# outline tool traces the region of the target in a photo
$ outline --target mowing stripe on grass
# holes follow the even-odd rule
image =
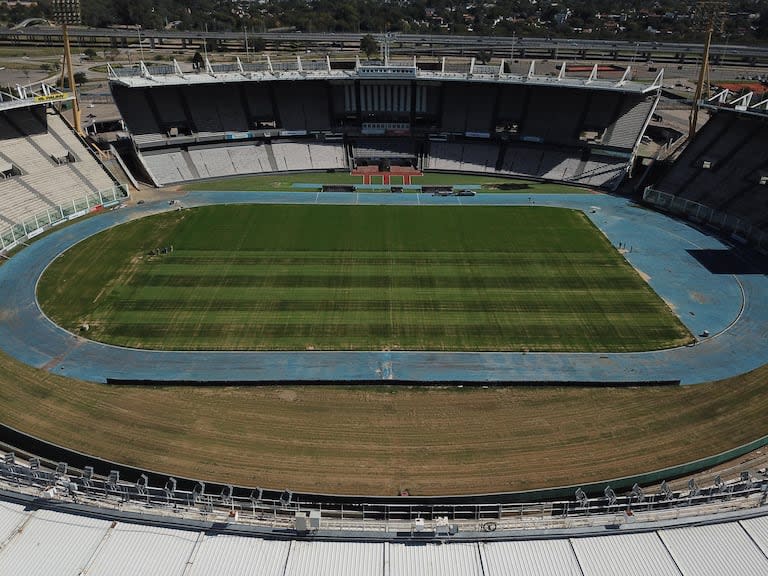
[[[539,207],[262,206],[214,206],[166,214],[135,221],[85,241],[52,264],[39,286],[41,302],[51,317],[70,330],[89,323],[89,337],[126,346],[172,349],[375,349],[392,346],[409,349],[466,350],[626,351],[658,348],[683,343],[688,336],[681,323],[580,211]],[[90,266],[97,252],[106,266]],[[157,255],[157,247],[174,249]]]

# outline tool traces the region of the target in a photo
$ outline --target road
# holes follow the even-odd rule
[[[669,41],[633,41],[515,37],[430,35],[420,34],[374,34],[379,43],[389,41],[393,54],[466,55],[475,55],[482,51],[488,51],[497,56],[532,59],[603,60],[626,62],[695,63],[701,59],[702,45]],[[69,28],[73,44],[82,47],[127,47],[141,43],[151,49],[175,49],[202,46],[206,41],[218,49],[229,50],[244,49],[246,35],[242,32],[215,32],[162,30]],[[261,38],[266,42],[268,49],[279,50],[302,48],[338,52],[342,50],[358,50],[362,33],[251,32],[247,36],[251,42],[256,38]],[[735,65],[768,66],[768,47],[726,43],[712,45],[711,60],[720,65]],[[27,28],[0,30],[0,44],[20,45],[61,45],[61,29],[36,26]]]

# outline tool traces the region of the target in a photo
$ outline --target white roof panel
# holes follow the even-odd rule
[[[384,544],[378,543],[344,542],[323,542],[293,541],[291,545],[290,552],[285,571],[285,576],[315,576],[319,575],[348,576],[383,576],[383,564]]]
[[[99,551],[93,563],[87,572],[88,576],[173,576],[182,574],[193,550],[200,533],[149,526],[119,523],[111,531],[104,545]]]
[[[493,73],[445,72],[419,69],[404,71],[404,69],[381,67],[381,74],[372,74],[364,68],[353,70],[332,69],[310,70],[239,71],[217,72],[213,74],[205,72],[180,74],[170,65],[166,65],[157,70],[153,67],[140,71],[136,68],[114,68],[109,76],[110,82],[130,87],[177,86],[187,86],[252,81],[266,82],[277,81],[327,80],[334,81],[375,80],[381,81],[406,80],[508,84],[527,84],[566,87],[584,87],[625,92],[644,93],[660,87],[657,83],[643,83],[632,81],[618,82],[617,79],[601,78],[590,80],[584,77],[563,77],[534,74],[529,76],[506,73]]]
[[[627,534],[572,539],[571,543],[584,576],[680,576],[680,573],[668,551],[655,532],[649,533]]]
[[[389,569],[388,576],[484,576],[478,546],[474,543],[461,543],[439,544],[431,543],[427,544],[388,544],[388,563]]]
[[[108,521],[45,510],[38,510],[31,514],[30,519],[0,554],[0,574],[17,574],[26,576],[77,575],[85,568],[111,525]]]
[[[580,574],[578,563],[567,539],[556,539],[558,540],[491,542],[480,545],[484,556],[487,569],[487,576],[571,576],[575,574]]]
[[[5,542],[25,519],[29,513],[25,511],[25,506],[4,501],[0,501],[0,543]]]
[[[768,516],[763,516],[763,517],[744,520],[740,522],[742,526],[748,533],[752,539],[762,551],[764,555],[768,556]]]
[[[684,576],[720,576],[728,574],[768,574],[768,560],[741,526],[737,522],[730,523],[674,529],[658,531],[660,536]]]
[[[200,543],[195,553],[189,576],[206,576],[220,574],[225,574],[229,576],[282,576],[285,568],[290,546],[290,541],[272,541],[255,538],[231,535],[206,535]]]

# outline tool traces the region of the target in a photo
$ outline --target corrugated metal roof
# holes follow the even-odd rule
[[[344,542],[316,542],[292,541],[285,573],[285,576],[313,576],[322,575],[345,576],[382,576],[383,570],[384,544],[376,543]]]
[[[575,576],[725,576],[733,574],[768,574],[768,516],[719,524],[668,529],[645,533],[618,533],[614,535],[518,541],[428,543],[292,541],[276,541],[248,535],[210,535],[201,529],[188,531],[110,521],[46,510],[27,511],[20,505],[0,501],[0,575],[47,576],[51,575],[94,576],[320,576]]]
[[[530,541],[495,542],[481,544],[481,550],[484,557],[487,571],[486,576],[569,576],[580,575],[578,563],[567,539],[558,540]]]
[[[182,574],[193,550],[200,533],[169,529],[157,527],[118,523],[111,531],[88,571],[88,576],[170,576]]]
[[[630,534],[572,539],[571,543],[584,576],[680,576],[680,572],[666,548],[655,532],[650,533]]]
[[[768,516],[763,516],[763,517],[740,521],[740,523],[743,527],[766,556],[768,556]]]
[[[388,544],[388,570],[384,576],[483,576],[483,572],[478,545],[473,543],[431,544]]]
[[[720,576],[732,574],[768,574],[768,559],[753,542],[743,528],[737,522],[722,524],[665,530],[659,531],[659,535],[683,574],[701,576]]]
[[[614,79],[598,78],[591,81],[584,77],[571,76],[560,79],[540,74],[529,75],[478,73],[473,74],[454,72],[443,72],[431,70],[420,70],[415,74],[393,74],[385,72],[381,74],[370,75],[358,70],[295,70],[242,72],[236,71],[218,73],[214,75],[186,73],[181,77],[170,65],[166,65],[164,70],[154,71],[152,75],[128,75],[127,71],[115,68],[109,78],[111,83],[136,88],[162,86],[189,86],[219,83],[234,83],[252,81],[266,82],[320,80],[333,81],[342,81],[367,80],[385,82],[394,79],[418,79],[422,82],[463,82],[496,84],[535,85],[551,86],[555,88],[574,87],[610,90],[635,93],[650,91],[657,86],[651,81],[642,83],[630,81],[620,84]]]
[[[43,576],[66,574],[79,574],[91,558],[107,531],[110,523],[106,521],[45,510],[39,510],[31,514],[29,520],[12,540],[12,544],[3,549],[0,555],[0,574],[6,575]]]
[[[282,576],[286,565],[290,546],[290,541],[274,541],[230,535],[220,535],[210,536],[206,535],[200,543],[195,553],[189,576],[215,575],[220,574],[230,576]]]
[[[24,506],[12,503],[0,501],[0,543],[5,542],[26,518],[28,514],[25,510]]]

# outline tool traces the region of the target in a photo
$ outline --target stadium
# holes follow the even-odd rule
[[[298,58],[288,62],[210,64],[193,71],[174,63],[110,68],[110,88],[129,133],[121,153],[108,159],[93,150],[51,104],[73,98],[45,84],[5,95],[2,104],[2,243],[0,337],[4,405],[3,532],[6,568],[22,566],[39,540],[77,534],[79,545],[34,567],[35,573],[117,573],[137,546],[147,547],[147,573],[246,573],[242,556],[261,559],[257,573],[303,574],[326,562],[325,572],[609,574],[619,552],[628,573],[699,574],[768,567],[768,524],[763,509],[768,482],[756,466],[765,438],[766,298],[765,271],[766,100],[723,91],[707,102],[711,118],[636,200],[619,187],[639,170],[638,151],[659,104],[664,72],[648,83],[632,80],[632,69],[538,72],[454,60],[423,68],[414,60],[340,66]],[[104,168],[118,163],[124,173],[161,189],[141,205],[128,195],[129,186]],[[717,479],[699,483],[694,474],[704,470]]]

